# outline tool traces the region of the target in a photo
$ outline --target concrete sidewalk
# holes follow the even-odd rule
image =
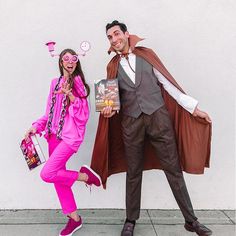
[[[63,216],[60,210],[2,210],[0,213],[0,236],[57,236],[67,220],[65,216]],[[181,212],[178,210],[142,210],[140,219],[139,219],[135,228],[135,236],[190,236],[196,235],[185,230],[183,226],[184,221]],[[79,235],[84,236],[120,236],[120,232],[122,228],[125,215],[125,210],[100,209],[80,210],[79,212],[83,219],[84,223],[82,228],[76,232],[73,236]],[[200,222],[212,229],[214,236],[236,236],[235,221],[235,211],[223,210],[206,210],[198,211],[196,210],[195,212]]]

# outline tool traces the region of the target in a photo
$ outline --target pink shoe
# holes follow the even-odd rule
[[[99,187],[100,185],[101,187],[101,179],[99,175],[89,167],[87,165],[83,165],[80,170],[79,172],[84,173],[88,175],[88,179],[86,183],[86,184],[90,185],[94,184],[94,185]]]
[[[82,220],[80,216],[80,220],[78,222],[74,220],[70,217],[69,218],[69,219],[64,229],[61,231],[59,236],[72,236],[73,233],[82,227]]]

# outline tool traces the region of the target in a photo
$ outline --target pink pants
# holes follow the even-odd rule
[[[69,159],[75,152],[71,147],[62,140],[57,140],[55,135],[52,135],[48,141],[49,147],[49,158],[41,171],[40,175],[42,179],[46,182],[50,183],[54,183],[55,188],[64,214],[68,214],[77,210],[77,208],[73,193],[71,188],[74,183],[78,178],[78,172],[74,171],[66,170],[66,163]]]

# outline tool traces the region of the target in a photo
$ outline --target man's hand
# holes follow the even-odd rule
[[[202,118],[206,120],[207,122],[211,123],[212,121],[208,114],[205,112],[200,110],[196,107],[193,113],[193,116]]]
[[[109,118],[113,116],[116,112],[117,111],[113,111],[111,106],[108,106],[104,108],[103,109],[101,112],[101,113],[105,118]]]

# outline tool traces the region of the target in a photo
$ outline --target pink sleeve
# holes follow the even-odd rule
[[[51,83],[50,90],[47,101],[46,110],[45,114],[37,120],[36,121],[32,123],[32,126],[36,128],[36,133],[40,134],[40,136],[43,131],[44,131],[48,120],[48,116],[50,108],[51,101],[52,95],[54,89],[53,88],[53,80]]]
[[[89,115],[89,111],[88,102],[86,98],[81,98],[81,97],[86,95],[85,89],[80,77],[78,75],[75,79],[74,84],[74,88],[72,92],[75,97],[75,101],[70,103],[69,110],[69,114],[74,120],[76,124],[77,125],[85,125],[87,122]]]

